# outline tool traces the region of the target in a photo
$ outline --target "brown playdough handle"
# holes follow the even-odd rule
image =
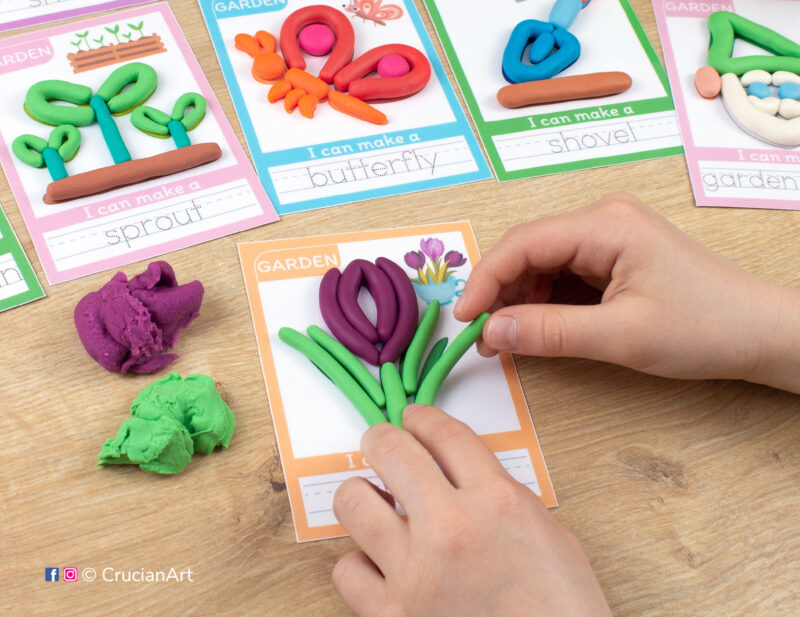
[[[497,101],[506,108],[517,108],[534,105],[609,96],[627,91],[632,86],[632,78],[624,72],[605,72],[518,83],[503,87],[497,92]]]
[[[336,74],[334,82],[338,90],[348,92],[351,96],[366,101],[388,101],[408,97],[423,89],[430,79],[432,66],[426,56],[414,47],[401,44],[388,44],[371,49],[352,62]],[[409,63],[411,69],[407,74],[397,77],[378,77],[364,78],[364,76],[375,71],[380,60],[387,55],[399,55]]]
[[[306,63],[298,42],[298,36],[301,30],[311,24],[320,23],[330,27],[334,32],[336,39],[336,43],[318,77],[327,83],[332,83],[335,75],[353,59],[355,36],[353,28],[345,14],[331,7],[322,5],[312,5],[293,12],[283,23],[280,33],[280,46],[285,62],[289,68],[306,69]]]

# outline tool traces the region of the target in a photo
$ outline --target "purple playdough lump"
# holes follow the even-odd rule
[[[198,315],[204,292],[202,284],[197,280],[184,285],[178,285],[172,266],[162,260],[149,264],[146,271],[128,280],[124,272],[119,272],[99,290],[88,294],[78,302],[73,315],[79,337],[89,355],[110,372],[155,373],[165,368],[179,356],[164,352],[177,342],[179,331],[187,326]]]

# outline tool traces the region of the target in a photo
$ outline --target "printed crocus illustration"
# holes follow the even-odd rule
[[[445,256],[444,261],[447,267],[452,267],[454,268],[462,266],[466,263],[466,259],[459,251],[451,250]]]
[[[421,240],[420,245],[422,251],[431,261],[436,262],[444,252],[444,245],[441,240],[434,238],[429,238]]]
[[[405,254],[404,259],[406,265],[416,271],[416,277],[412,279],[412,283],[418,296],[428,303],[435,299],[442,305],[447,304],[460,294],[459,284],[463,285],[465,281],[453,277],[454,269],[466,264],[467,260],[461,252],[456,250],[445,251],[445,246],[442,240],[433,237],[420,240],[421,251],[412,251]]]

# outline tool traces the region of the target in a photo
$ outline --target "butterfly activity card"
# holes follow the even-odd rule
[[[107,10],[118,9],[145,2],[147,0],[0,0],[0,32],[37,25],[48,22],[77,17]]]
[[[665,72],[628,0],[522,0],[488,4],[480,0],[424,0],[499,181],[504,181],[678,154],[682,152],[678,127]]]
[[[400,0],[396,3],[331,0],[280,0],[261,2],[199,0],[258,174],[281,215],[300,211],[490,178],[491,174],[412,0]]]
[[[697,204],[701,206],[800,209],[800,29],[800,0],[731,0],[713,3],[702,3],[653,0],[654,10],[681,126],[689,170]]]
[[[0,44],[0,58],[13,58],[0,66],[0,107],[6,111],[0,133],[0,159],[51,284],[140,260],[277,220],[277,216],[166,2],[3,40]]]
[[[45,295],[29,261],[22,248],[1,207],[0,210],[0,312],[32,301],[41,298]]]
[[[469,223],[465,222],[317,237],[238,244],[277,439],[299,542],[344,535],[333,513],[333,495],[340,482],[357,475],[385,488],[360,451],[360,438],[369,425],[388,420],[401,427],[402,409],[411,401],[436,405],[471,427],[484,440],[510,474],[541,497],[546,506],[556,506],[555,496],[511,355],[482,358],[473,345],[486,319],[467,324],[455,321],[452,308],[480,254]]]

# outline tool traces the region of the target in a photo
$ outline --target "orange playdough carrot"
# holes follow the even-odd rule
[[[274,103],[283,98],[293,89],[292,84],[286,80],[280,80],[282,81],[275,82],[269,91],[268,96],[269,103]]]
[[[234,41],[236,49],[244,52],[253,57],[255,57],[261,53],[261,47],[259,43],[255,38],[248,34],[241,33],[236,35]]]
[[[276,41],[275,37],[266,31],[261,30],[256,32],[256,38],[264,52],[269,53],[275,53],[277,48]]]
[[[263,83],[272,81],[281,77],[285,70],[285,65],[283,60],[277,53],[262,53],[254,58],[252,70],[252,74],[255,79]]]
[[[286,73],[285,78],[291,83],[294,88],[299,88],[304,90],[309,94],[316,96],[320,101],[325,99],[328,95],[329,87],[327,83],[305,71],[298,68],[290,68]]]
[[[298,108],[301,114],[302,115],[307,118],[313,118],[317,106],[320,100],[315,96],[311,94],[306,94],[298,101]]]
[[[301,98],[306,95],[305,91],[299,88],[295,88],[290,91],[286,96],[284,100],[284,106],[285,110],[289,113],[293,112],[297,106]]]
[[[384,125],[388,123],[386,115],[370,105],[361,100],[338,91],[332,90],[328,94],[328,99],[331,106],[338,111],[365,121],[380,125]]]

